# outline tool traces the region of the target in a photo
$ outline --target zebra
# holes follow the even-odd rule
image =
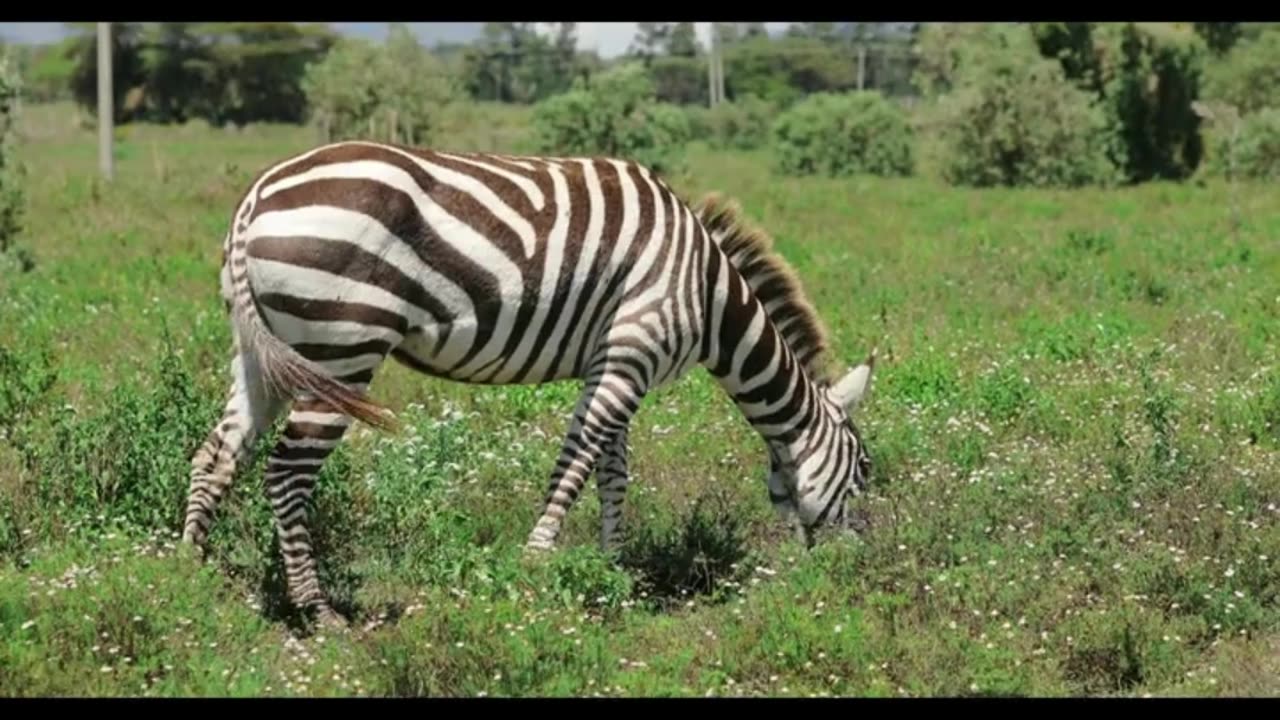
[[[772,251],[768,235],[744,222],[736,202],[711,193],[696,207],[681,200],[659,175],[637,162],[610,157],[548,157],[438,151],[390,143],[343,141],[313,147],[261,170],[240,199],[223,240],[220,291],[232,329],[231,383],[223,414],[192,457],[182,543],[204,556],[213,515],[256,442],[287,409],[285,427],[269,456],[264,479],[285,564],[289,600],[324,624],[347,627],[318,582],[307,508],[317,473],[356,419],[376,429],[395,430],[396,417],[367,394],[376,370],[388,357],[428,376],[466,383],[501,385],[577,380],[584,384],[524,551],[534,555],[554,549],[564,519],[594,471],[601,502],[600,547],[611,552],[620,543],[622,503],[628,481],[628,428],[645,395],[701,365],[708,370],[765,442],[770,464],[766,483],[772,505],[809,546],[820,526],[848,530],[848,500],[865,490],[872,461],[851,415],[868,390],[877,353],[840,375],[831,372],[826,332],[789,266]]]

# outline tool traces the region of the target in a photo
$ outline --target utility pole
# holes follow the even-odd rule
[[[719,42],[719,35],[717,29],[713,36],[716,40],[716,50],[715,54],[716,62],[717,104],[725,102],[725,82],[723,56],[722,49]],[[713,25],[713,30],[717,27]]]
[[[718,47],[718,42],[717,23],[711,21],[710,26],[710,31],[708,61],[708,78],[709,106],[712,107],[716,106],[717,76],[716,58]]]
[[[107,180],[112,180],[114,175],[113,158],[113,115],[112,52],[110,30],[110,23],[101,22],[97,24],[97,69],[99,148],[100,171]]]
[[[857,87],[860,92],[864,89],[866,58],[866,44],[861,42],[858,46],[858,60],[857,83]]]

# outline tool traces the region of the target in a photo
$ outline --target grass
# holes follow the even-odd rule
[[[796,268],[847,363],[879,344],[883,361],[858,419],[877,462],[872,492],[860,502],[872,525],[862,541],[829,540],[806,553],[771,516],[761,443],[702,371],[650,397],[631,431],[634,480],[624,513],[630,536],[616,567],[597,553],[598,499],[588,492],[571,514],[560,551],[545,565],[520,560],[578,385],[484,389],[441,382],[389,365],[373,389],[408,422],[399,439],[354,430],[323,470],[315,502],[322,580],[361,632],[338,637],[309,632],[286,605],[259,455],[233,491],[213,531],[211,563],[197,566],[176,554],[190,455],[222,408],[230,336],[216,292],[220,237],[236,197],[256,169],[315,140],[302,128],[124,128],[114,184],[95,179],[95,139],[55,109],[41,109],[20,151],[31,172],[26,227],[0,274],[0,695],[1051,695],[1276,695],[1280,641],[1277,505],[1280,501],[1279,222],[1268,187],[1157,183],[1114,191],[960,190],[924,178],[824,180],[771,177],[764,153],[692,151],[675,184],[692,198],[712,188],[736,196]],[[451,147],[520,149],[518,113],[486,125],[459,115],[440,142]]]

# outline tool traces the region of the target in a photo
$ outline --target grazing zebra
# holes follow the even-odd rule
[[[193,457],[183,540],[203,552],[212,515],[257,438],[287,409],[287,424],[267,463],[265,479],[286,566],[290,599],[325,623],[346,624],[330,608],[317,578],[306,510],[319,469],[355,419],[386,429],[395,420],[364,393],[387,356],[426,374],[467,383],[529,384],[576,378],[585,383],[552,474],[542,513],[528,537],[527,551],[553,548],[563,519],[594,469],[602,503],[601,546],[616,546],[627,473],[627,429],[645,394],[703,364],[762,437],[769,452],[768,489],[776,510],[795,519],[806,542],[819,525],[845,526],[846,502],[866,485],[869,454],[848,414],[858,404],[870,382],[875,355],[837,380],[825,370],[825,332],[790,271],[771,251],[767,237],[741,223],[735,205],[713,195],[695,211],[644,166],[612,158],[554,158],[436,152],[388,144],[352,141],[323,145],[273,165],[256,178],[236,209],[225,242],[220,286],[233,328],[232,385],[222,418]]]

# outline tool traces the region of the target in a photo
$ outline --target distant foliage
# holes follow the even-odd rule
[[[1139,182],[1154,179],[1183,179],[1194,173],[1203,156],[1203,141],[1200,130],[1201,121],[1191,106],[1199,98],[1201,77],[1208,50],[1204,41],[1189,25],[1169,23],[1100,24],[1095,30],[1103,94],[1112,122],[1116,124],[1124,145],[1123,166],[1129,180]]]
[[[481,38],[461,52],[460,85],[473,100],[527,104],[534,103],[568,90],[575,79],[589,73],[595,66],[590,57],[577,52],[576,23],[556,23],[551,34],[537,33],[534,22],[490,22],[483,25]]]
[[[921,34],[915,83],[928,96],[958,95],[948,101],[953,105],[969,103],[967,112],[979,114],[977,97],[985,97],[989,114],[1002,104],[1010,113],[1015,105],[1025,107],[1017,122],[1040,123],[1042,127],[1015,132],[991,126],[991,132],[1004,136],[978,139],[988,131],[985,127],[956,128],[971,147],[977,141],[989,146],[988,157],[1002,157],[1001,168],[982,169],[976,159],[973,168],[957,172],[958,176],[988,175],[1034,182],[1074,184],[1110,174],[1091,149],[1107,144],[1110,161],[1121,169],[1126,180],[1137,182],[1158,178],[1183,179],[1193,173],[1204,155],[1199,118],[1191,108],[1200,95],[1201,73],[1209,52],[1204,40],[1191,25],[1182,23],[1035,23],[1028,25],[946,25],[927,27]],[[1045,168],[1032,176],[1009,172],[1014,164],[1030,168],[1038,161],[1021,157],[1015,147],[1036,148],[1063,132],[1080,137],[1072,152],[1087,152],[1073,160],[1044,158]],[[1079,109],[1092,103],[1097,102],[1118,143],[1104,142],[1092,112]],[[1074,129],[1041,112],[1049,107],[1077,107],[1070,112]],[[1050,74],[1038,59],[1052,60],[1062,72]],[[1032,96],[1017,99],[1013,94],[1026,91]],[[1085,95],[1063,89],[1069,83]],[[989,80],[998,86],[982,87]]]
[[[919,58],[911,79],[915,88],[926,97],[937,97],[945,94],[957,86],[962,73],[977,71],[979,66],[992,62],[1009,49],[1026,45],[1026,28],[1006,23],[930,23],[921,28],[915,48]]]
[[[823,93],[840,93],[857,89],[858,63],[856,51],[851,44],[826,41],[817,38],[792,36],[779,38],[757,36],[725,46],[723,53],[727,96],[735,99],[751,94],[785,108],[810,94]],[[876,78],[867,76],[863,82],[876,82]],[[867,63],[873,72],[880,64]]]
[[[904,176],[914,172],[912,132],[904,113],[877,92],[864,91],[841,94],[821,93],[810,96],[780,115],[773,125],[771,131],[776,168],[782,173],[792,175],[819,175],[834,177],[864,174],[887,176]]]
[[[1241,23],[1235,22],[1201,22],[1194,24],[1195,31],[1202,37],[1210,50],[1218,55],[1228,52],[1242,38],[1244,31]]]
[[[1117,180],[1117,168],[1111,158],[1116,152],[1115,137],[1103,108],[1090,94],[1067,81],[1059,64],[1041,57],[1029,46],[1019,53],[1010,49],[981,65],[967,67],[953,78],[954,88],[943,100],[939,128],[943,149],[943,176],[949,183],[979,187],[1008,186],[1071,187]]]
[[[1269,107],[1280,108],[1280,40],[1280,29],[1269,29],[1253,40],[1247,40],[1236,45],[1220,61],[1210,64],[1206,69],[1203,95],[1207,98],[1230,103],[1242,114],[1252,113]]]
[[[343,40],[320,62],[309,67],[302,84],[314,121],[329,139],[367,138],[414,144],[426,144],[438,122],[441,110],[455,100],[456,94],[440,60],[420,45],[403,25],[394,25],[385,44],[380,46],[357,40]]]
[[[237,22],[233,23],[113,23],[111,29],[115,121],[182,122],[198,117],[218,126],[227,123],[279,122],[296,123],[305,119],[305,99],[300,84],[306,65],[324,56],[337,36],[321,25],[268,22]],[[82,32],[67,46],[66,55],[74,64],[70,78],[72,94],[79,107],[94,115],[97,109],[97,41],[95,23],[75,23]]]
[[[655,94],[659,101],[682,105],[707,104],[709,88],[707,62],[705,58],[700,58],[681,56],[655,57],[647,69],[655,85]]]
[[[747,95],[731,102],[721,103],[708,110],[703,119],[706,124],[705,133],[712,147],[748,150],[767,146],[772,123],[777,117],[777,105],[752,95]]]
[[[1280,180],[1280,108],[1267,108],[1240,118],[1231,118],[1236,122],[1214,135],[1212,172],[1232,178],[1244,178],[1269,181]]]
[[[13,63],[6,53],[0,51],[0,254],[8,251],[21,226],[21,218],[24,201],[22,186],[22,172],[15,157],[15,140],[21,82]]]
[[[22,79],[22,98],[29,103],[47,103],[71,99],[71,79],[75,66],[68,51],[75,40],[68,38],[58,43],[43,45],[9,45],[10,61],[15,64]]]
[[[1156,178],[1183,179],[1193,173],[1203,158],[1203,143],[1199,118],[1191,108],[1200,96],[1201,75],[1210,51],[1204,40],[1189,23],[1041,23],[1032,25],[1032,31],[1042,55],[1057,59],[1069,79],[1104,102],[1110,123],[1116,128],[1124,150],[1112,157],[1124,170],[1128,180],[1138,182]]]
[[[533,122],[537,152],[553,154],[602,155],[630,159],[646,165],[658,172],[668,172],[679,168],[679,153],[692,137],[693,129],[688,116],[680,108],[657,101],[653,82],[640,64],[627,64],[593,77],[589,85],[579,79],[569,92],[549,98],[535,106]]]
[[[146,84],[145,69],[140,47],[142,28],[138,23],[113,23],[111,27],[111,60],[114,122],[123,123],[138,119],[141,113],[138,93],[134,91]],[[77,105],[92,116],[97,116],[97,40],[94,23],[81,23],[83,32],[67,47],[67,53],[74,65],[70,79],[71,93]]]

